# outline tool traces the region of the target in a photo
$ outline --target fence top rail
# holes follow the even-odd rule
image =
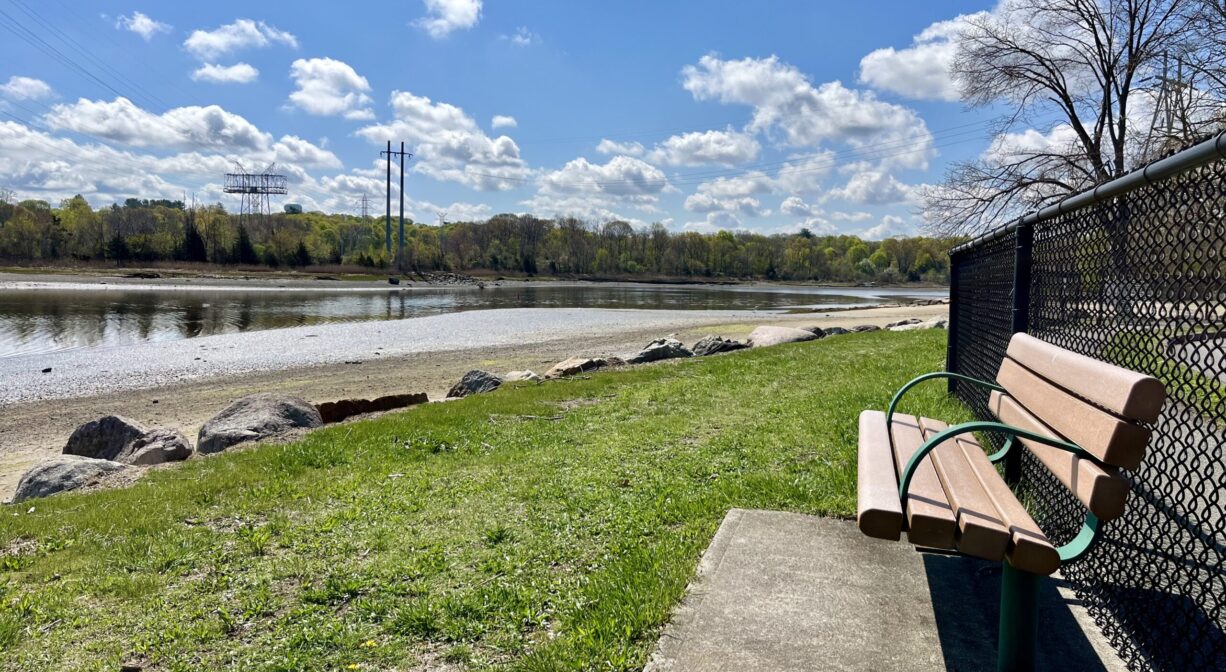
[[[1143,186],[1155,183],[1226,157],[1226,130],[1215,136],[1174,154],[1095,187],[1068,197],[1056,203],[1026,214],[950,249],[950,255],[965,251],[1009,233],[1021,225],[1031,225],[1071,211],[1123,195]]]

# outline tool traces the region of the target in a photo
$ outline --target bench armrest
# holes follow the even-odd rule
[[[886,426],[890,426],[893,416],[900,401],[908,391],[920,383],[928,380],[942,378],[950,378],[967,382],[989,389],[1004,392],[1004,388],[994,383],[952,372],[943,371],[924,374],[906,383],[893,397],[888,407],[886,415]]]

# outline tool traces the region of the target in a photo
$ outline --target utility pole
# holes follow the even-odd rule
[[[385,248],[387,253],[391,254],[391,204],[390,200],[391,174],[391,159],[392,153],[390,139],[387,144],[387,151],[380,154],[387,156],[387,176],[385,233]]]
[[[412,154],[404,151],[404,142],[400,142],[400,151],[391,150],[391,141],[388,141],[387,150],[379,154],[387,157],[387,186],[386,205],[387,209],[386,224],[386,247],[389,253],[391,249],[391,204],[390,200],[391,176],[391,156],[399,156],[400,166],[400,200],[398,252],[396,258],[398,267],[403,265],[404,239],[404,162],[406,157],[412,158]]]

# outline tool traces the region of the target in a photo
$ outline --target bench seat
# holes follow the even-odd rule
[[[1007,558],[1017,568],[1046,576],[1057,570],[1060,562],[1057,550],[1025,510],[971,435],[964,435],[941,445],[920,462],[908,493],[906,512],[899,498],[899,478],[907,459],[927,440],[948,426],[940,421],[897,413],[887,428],[885,413],[869,409],[860,414],[857,525],[866,536],[898,541],[905,530],[909,542],[922,547],[951,550],[997,562]]]

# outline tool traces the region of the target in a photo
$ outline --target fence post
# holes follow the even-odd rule
[[[1011,333],[1028,332],[1030,325],[1030,298],[1033,238],[1034,233],[1033,224],[1024,220],[1019,222],[1015,232],[1015,251],[1012,308]],[[1008,454],[1005,461],[1005,480],[1011,485],[1017,484],[1021,478],[1021,456],[1023,451],[1015,450]]]
[[[959,297],[959,264],[957,260],[957,253],[949,254],[950,283],[949,296],[950,301],[947,328],[947,350],[945,371],[955,372],[955,362],[957,355],[957,337],[958,333],[957,312]],[[950,377],[947,381],[947,393],[953,395],[956,391],[956,380]]]

